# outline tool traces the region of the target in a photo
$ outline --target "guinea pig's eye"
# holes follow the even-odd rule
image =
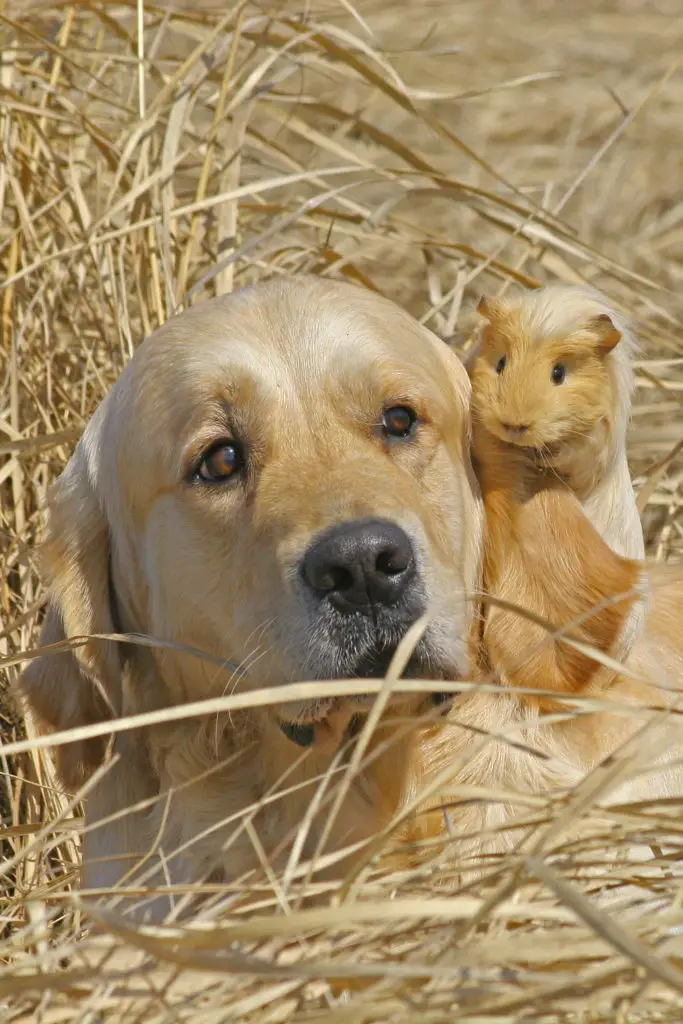
[[[554,385],[560,385],[565,382],[566,374],[566,367],[563,363],[558,363],[553,366],[551,373],[551,380]]]
[[[499,358],[495,368],[497,374],[501,375],[505,368],[507,361],[506,355],[504,355]]]
[[[206,452],[196,470],[196,478],[204,482],[213,483],[224,482],[234,477],[244,466],[245,461],[243,447],[236,441],[221,441]]]
[[[408,406],[397,405],[389,408],[384,411],[382,419],[382,427],[385,435],[397,438],[407,438],[411,436],[414,430],[418,417],[414,410]]]

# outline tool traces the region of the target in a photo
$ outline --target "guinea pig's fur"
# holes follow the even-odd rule
[[[474,414],[474,450],[486,513],[484,561],[484,592],[527,610],[586,645],[608,654],[624,658],[633,646],[628,625],[635,609],[643,603],[644,564],[621,556],[610,548],[587,518],[576,495],[552,471],[539,466],[521,449],[488,430],[482,416]],[[544,626],[512,611],[493,606],[484,612],[483,646],[492,668],[502,683],[565,694],[605,688],[614,679],[614,671],[602,667],[596,659],[564,641],[550,638]],[[472,393],[478,410],[480,376],[475,367]]]
[[[490,432],[509,443],[535,451],[537,458],[565,479],[582,504],[586,514],[608,545],[626,558],[644,558],[643,534],[626,458],[626,435],[634,386],[632,361],[637,345],[632,326],[598,293],[582,287],[553,285],[510,299],[485,298],[479,308],[486,320],[469,363],[478,377],[473,406],[480,420]],[[565,375],[552,382],[553,368],[563,366]]]

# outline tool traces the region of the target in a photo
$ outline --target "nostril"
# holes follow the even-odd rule
[[[347,567],[331,564],[323,564],[322,566],[314,565],[308,568],[307,576],[314,588],[322,592],[342,591],[352,587],[354,583],[353,573]]]
[[[344,591],[350,589],[354,584],[354,575],[350,570],[342,566],[336,566],[331,569],[328,575],[331,581],[329,588],[330,591]]]
[[[412,559],[409,552],[403,552],[398,549],[388,549],[379,553],[376,559],[375,566],[377,572],[387,576],[393,576],[398,575],[406,571],[409,566]]]

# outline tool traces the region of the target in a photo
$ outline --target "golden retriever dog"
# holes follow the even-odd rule
[[[129,875],[136,858],[154,851],[162,883],[234,878],[258,864],[258,844],[277,867],[289,854],[291,841],[339,747],[351,737],[358,708],[325,697],[325,679],[383,677],[400,640],[417,620],[428,615],[428,625],[407,666],[406,675],[440,681],[470,677],[469,645],[481,562],[482,506],[469,457],[469,384],[465,369],[446,345],[389,301],[350,285],[303,277],[264,283],[197,306],[170,320],[143,343],[93,417],[49,499],[49,526],[43,556],[51,601],[41,639],[120,632],[143,634],[212,655],[210,662],[184,650],[95,640],[71,652],[43,656],[29,665],[20,684],[38,724],[53,731],[224,694],[235,687],[264,688],[306,679],[322,681],[315,701],[151,727],[142,733],[118,733],[112,749],[119,756],[88,798],[83,881],[86,888],[110,887]],[[352,785],[324,852],[358,844],[384,825],[414,789],[420,772],[420,733],[388,746],[380,727],[367,754],[370,765]],[[71,790],[84,782],[106,756],[104,739],[62,745],[57,752],[59,775]],[[309,829],[304,855],[315,849],[326,816],[322,813]],[[157,802],[133,815],[120,811],[157,795]],[[405,706],[412,715],[429,698],[427,690]],[[240,825],[244,809],[251,809],[252,829]]]

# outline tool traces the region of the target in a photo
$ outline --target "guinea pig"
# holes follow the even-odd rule
[[[487,519],[484,574],[485,590],[559,627],[570,627],[573,637],[607,654],[626,658],[642,628],[646,615],[644,565],[634,559],[644,557],[643,538],[625,454],[625,435],[633,386],[631,362],[633,339],[626,326],[594,292],[554,285],[511,301],[483,297],[478,308],[486,320],[470,366],[474,448]],[[543,626],[500,608],[489,608],[484,617],[484,647],[502,681],[544,689],[574,692],[606,676],[598,662],[566,643],[549,643]]]
[[[510,300],[483,297],[477,309],[486,318],[477,345],[469,361],[473,387],[473,410],[487,430],[504,442],[526,450],[534,459],[562,477],[580,500],[586,514],[603,538],[616,552],[629,558],[644,559],[643,533],[626,457],[626,431],[630,417],[634,379],[632,359],[637,346],[632,328],[597,292],[574,286],[552,285]]]

